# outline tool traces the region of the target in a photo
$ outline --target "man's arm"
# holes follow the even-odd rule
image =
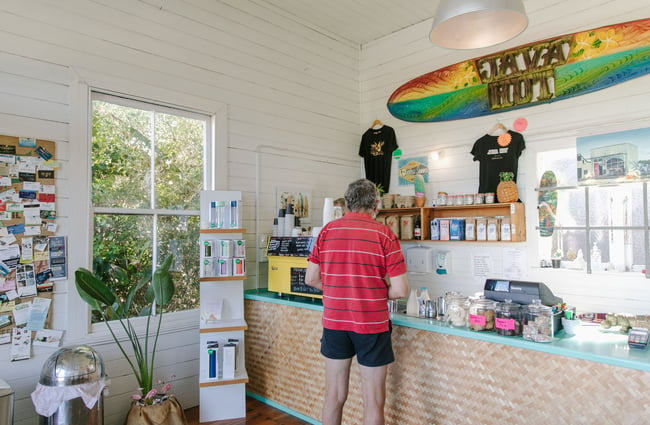
[[[319,265],[311,262],[308,262],[305,278],[305,284],[309,286],[313,287],[322,291],[322,285],[320,267]]]
[[[398,299],[407,297],[409,293],[409,285],[406,273],[393,277],[385,277],[388,285],[388,299]]]

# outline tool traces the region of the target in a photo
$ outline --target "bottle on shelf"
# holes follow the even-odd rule
[[[225,213],[226,209],[225,205],[225,201],[217,201],[212,203],[215,204],[213,219],[213,221],[211,224],[211,228],[221,229],[225,228]]]
[[[407,307],[406,314],[410,316],[419,316],[419,303],[417,289],[413,287],[410,291],[410,294],[407,300]]]
[[[414,220],[414,224],[413,237],[416,241],[421,239],[421,220],[420,215],[416,215]]]
[[[418,298],[418,316],[422,318],[426,317],[426,310],[427,302],[430,301],[430,297],[428,293],[428,289],[425,287],[421,287],[420,290]]]
[[[210,207],[208,211],[209,215],[208,219],[210,228],[216,228],[216,204],[215,200],[210,202]]]
[[[229,227],[232,229],[236,229],[241,227],[241,201],[233,200],[230,203],[230,220]]]
[[[426,300],[425,312],[425,316],[426,318],[435,319],[436,317],[436,309],[435,304],[432,300],[428,300],[427,302]]]

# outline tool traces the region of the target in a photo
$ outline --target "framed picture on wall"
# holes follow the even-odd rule
[[[277,210],[282,209],[286,210],[287,205],[291,204],[293,206],[293,210],[295,217],[299,218],[304,222],[308,222],[310,219],[311,197],[311,193],[303,189],[277,188]]]
[[[578,184],[583,185],[615,183],[646,180],[650,179],[650,137],[650,128],[644,128],[576,138]]]

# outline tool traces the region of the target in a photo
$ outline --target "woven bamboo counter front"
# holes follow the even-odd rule
[[[387,388],[387,424],[394,425],[524,424],[529,425],[629,425],[650,424],[650,373],[636,370],[482,341],[399,326],[394,326],[393,341],[397,360],[389,369]],[[312,418],[319,419],[324,389],[324,364],[319,349],[321,311],[245,299],[245,314],[249,328],[246,334],[246,366],[249,376],[248,391]],[[358,370],[353,365],[349,397],[344,412],[344,425],[355,425],[363,422]]]

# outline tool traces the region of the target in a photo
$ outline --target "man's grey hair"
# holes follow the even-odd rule
[[[372,211],[376,206],[378,199],[378,192],[374,183],[367,179],[359,179],[349,184],[344,196],[347,208],[353,212],[359,212],[365,210]]]

